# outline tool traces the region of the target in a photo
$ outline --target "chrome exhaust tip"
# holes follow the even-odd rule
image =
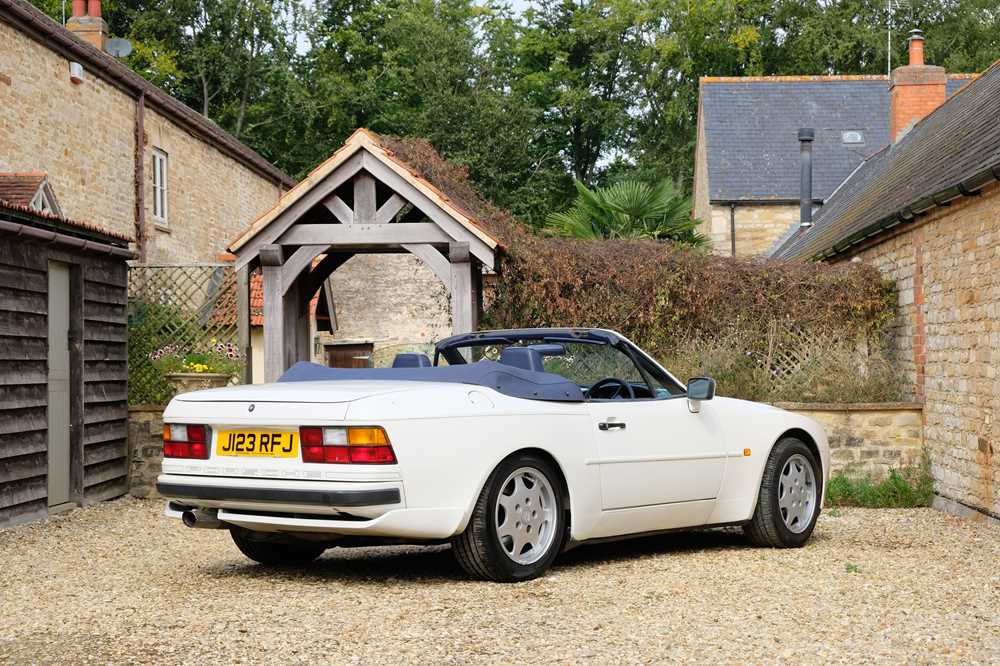
[[[220,529],[224,526],[218,519],[216,514],[197,509],[183,511],[181,518],[184,525],[190,528],[213,529]]]

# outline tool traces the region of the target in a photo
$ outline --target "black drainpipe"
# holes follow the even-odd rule
[[[731,243],[731,256],[736,257],[736,234],[735,211],[736,207],[735,203],[730,203],[730,221]]]
[[[812,220],[812,143],[815,137],[814,128],[799,128],[798,133],[798,138],[800,145],[801,174],[800,179],[800,228],[804,230],[809,228],[813,225]]]
[[[144,127],[145,105],[145,92],[140,91],[136,99],[134,131],[134,175],[135,203],[134,216],[135,240],[139,263],[145,263],[147,259],[147,235],[145,213],[145,174],[144,170],[145,160],[145,132]]]

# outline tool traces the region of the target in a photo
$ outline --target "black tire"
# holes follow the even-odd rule
[[[264,565],[302,565],[310,563],[316,559],[326,550],[326,546],[317,544],[305,543],[288,543],[271,540],[264,535],[240,528],[232,528],[230,533],[237,548],[248,558]]]
[[[533,579],[543,574],[552,564],[563,546],[568,524],[564,497],[565,493],[561,477],[553,465],[546,459],[530,453],[512,455],[498,465],[487,480],[474,508],[470,521],[464,532],[452,540],[454,555],[459,565],[472,577],[499,582],[517,582]],[[501,487],[511,474],[521,468],[528,468],[543,476],[553,490],[554,516],[553,537],[540,559],[529,564],[520,564],[507,555],[494,524]]]
[[[773,448],[765,465],[755,511],[753,518],[742,529],[753,545],[764,547],[787,548],[803,546],[810,537],[812,533],[819,515],[823,491],[821,469],[815,455],[805,443],[795,437],[787,437],[778,441]],[[816,487],[815,507],[810,520],[805,529],[797,532],[790,529],[785,523],[782,512],[778,505],[780,476],[788,460],[795,455],[801,455],[811,467],[812,474]]]

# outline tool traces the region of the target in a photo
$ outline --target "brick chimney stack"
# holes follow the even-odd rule
[[[890,134],[894,143],[900,138],[918,121],[933,111],[946,100],[947,75],[944,68],[924,64],[924,38],[921,30],[911,30],[909,41],[909,63],[892,71],[890,82]]]
[[[98,49],[104,51],[108,34],[108,27],[102,16],[101,0],[72,0],[72,17],[66,22],[66,28],[83,40]]]

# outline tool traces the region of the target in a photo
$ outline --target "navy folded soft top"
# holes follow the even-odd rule
[[[577,384],[559,375],[551,373],[532,371],[487,360],[482,360],[474,363],[420,368],[331,368],[308,362],[297,362],[279,378],[279,382],[346,380],[384,380],[459,383],[487,387],[505,395],[519,398],[549,401],[584,402],[583,392]]]

